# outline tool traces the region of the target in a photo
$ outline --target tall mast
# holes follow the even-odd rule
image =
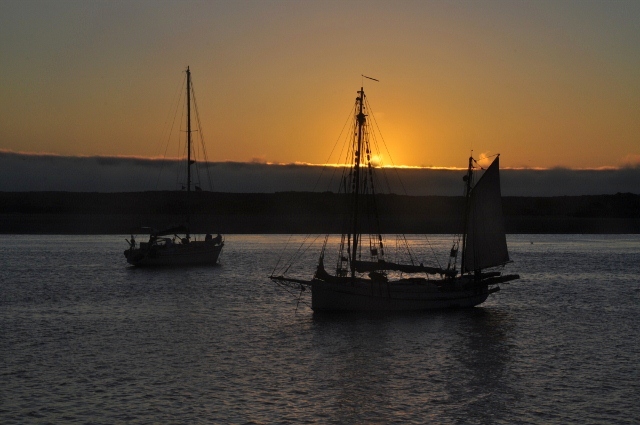
[[[354,170],[354,183],[355,181],[353,196],[353,243],[351,259],[351,273],[352,277],[355,277],[355,265],[358,242],[358,206],[360,187],[360,162],[363,137],[363,129],[366,119],[363,111],[364,97],[365,95],[362,86],[361,89],[358,93],[359,97],[357,98],[358,104],[358,113],[356,117],[358,128],[358,137],[355,155]]]
[[[470,204],[469,200],[470,196],[472,182],[473,168],[473,157],[469,156],[468,171],[463,178],[466,184],[465,199],[465,204],[462,241],[463,243],[462,252],[461,267],[460,271],[462,275],[464,273],[465,257],[466,241],[468,229],[468,223]]]
[[[189,240],[190,236],[190,202],[191,180],[191,134],[190,105],[190,95],[191,81],[190,70],[188,66],[186,71],[187,77],[186,92],[187,112],[187,212],[186,223],[187,227],[186,232],[186,239]]]

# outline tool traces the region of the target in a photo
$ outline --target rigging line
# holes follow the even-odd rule
[[[288,239],[283,250],[282,250],[280,255],[273,270],[272,271],[271,276],[273,276],[275,272],[278,267],[281,260],[284,255],[292,237],[293,237],[293,234],[290,234]]]
[[[291,287],[281,283],[282,282],[273,282],[275,283],[283,289],[290,295],[294,297],[297,297],[297,295],[291,291]],[[309,307],[311,306],[305,301],[303,301],[301,302]]]
[[[326,187],[330,191],[333,186],[333,181],[337,175],[339,170],[341,171],[341,175],[337,190],[339,194],[342,186],[342,182],[344,175],[344,169],[348,167],[346,167],[335,166],[337,167],[332,167],[333,169]],[[339,164],[345,150],[345,146],[349,143],[346,140],[342,145],[342,147],[336,161]],[[346,160],[347,155],[345,155],[345,162]],[[318,185],[318,183],[315,184]]]
[[[167,119],[167,121],[173,109],[173,119],[171,123],[164,152],[163,159],[156,181],[155,189],[157,190],[162,173],[166,160],[168,147],[172,137],[173,131],[178,113],[177,112],[182,100],[183,92],[182,88],[186,83],[186,72],[185,75],[181,82],[176,93],[174,96],[174,103],[171,104],[176,106],[174,107],[170,107]],[[177,102],[175,101],[177,96]]]
[[[427,235],[426,234],[424,235],[427,242],[437,263],[439,268],[442,269],[436,253]]]
[[[309,234],[307,234],[299,246],[296,252],[295,251],[291,258],[291,264],[299,259],[301,255],[303,255],[307,248],[303,249],[306,245],[308,240],[312,236]]]
[[[351,135],[355,132],[355,122],[352,122],[352,126],[349,127],[349,135],[344,139],[340,153],[337,159],[337,164],[339,164],[344,154],[344,167],[334,167],[328,186],[329,188],[333,183],[333,179],[337,173],[337,169],[340,168],[342,169],[342,173],[341,180],[345,175],[345,170],[349,169],[351,168],[345,165],[352,163],[349,157],[352,148],[350,139]],[[351,120],[352,116],[349,116],[341,132],[341,137],[347,123]],[[342,184],[342,179],[339,186],[339,188]],[[345,187],[345,194],[346,192],[346,185]]]
[[[399,254],[398,253],[400,252],[399,247],[399,235],[396,235],[395,242],[395,248],[394,253],[393,262],[398,263],[400,262]]]
[[[389,177],[386,171],[381,162],[380,163],[380,174],[381,172],[383,182],[386,184],[386,189],[388,193],[392,193],[392,189]],[[381,157],[380,152],[381,154],[375,130],[370,133],[376,150],[377,156]],[[383,186],[379,176],[376,175],[375,178],[377,182],[380,182],[380,186]],[[405,188],[402,185],[402,180],[398,177],[402,187]],[[378,132],[382,138],[380,130],[378,126]],[[389,154],[392,163],[394,162]],[[375,115],[371,114],[375,120]],[[370,106],[367,107],[370,109]]]
[[[180,136],[179,141],[179,147],[178,154],[180,158],[176,165],[178,171],[176,174],[176,185],[179,185],[179,179],[184,179],[185,177],[183,168],[180,164],[183,157],[186,162],[188,156],[187,155],[188,144],[186,140],[184,142]],[[186,113],[185,115],[186,104],[182,111],[182,115],[180,120],[181,126],[183,122],[184,124]],[[186,130],[182,131],[180,132],[186,132]]]
[[[367,100],[366,102],[367,102],[368,109],[371,110],[371,115],[382,140],[384,146],[391,161],[391,162],[395,169],[395,171],[398,177],[398,179],[403,190],[405,195],[407,195],[407,192],[405,187],[401,179],[397,168],[392,158],[388,147],[383,137],[376,119],[372,109],[369,104]]]
[[[484,157],[488,159],[489,158],[495,157],[500,155],[500,153],[498,153]]]
[[[369,114],[373,119],[374,123],[383,145],[385,148],[393,165],[399,182],[405,195],[407,195],[407,191],[402,180],[388,148],[376,119],[372,108],[369,102],[365,98],[367,109],[370,113]],[[406,240],[406,237],[403,233],[402,236],[404,239],[406,250],[413,265],[414,260],[413,255],[410,249]],[[384,168],[382,168],[381,171],[387,186],[388,191],[391,192],[391,185],[388,177],[386,172]],[[380,151],[377,138],[375,131],[370,132],[374,143],[378,152]]]
[[[375,220],[375,228],[377,232],[378,240],[376,240],[376,245],[380,243],[380,257],[384,257],[382,234],[382,227],[380,223],[380,219],[378,211],[377,195],[375,191],[374,180],[374,174],[373,169],[370,162],[368,164],[368,172],[370,183],[372,196],[370,200],[371,205],[370,206],[373,212],[373,216]],[[370,150],[368,142],[366,147]]]
[[[188,155],[188,145],[187,138],[179,137],[178,139],[179,141],[178,152],[177,152],[179,160],[177,162],[175,166],[177,170],[176,175],[176,186],[185,189],[188,183],[179,183],[181,178],[183,182],[187,180],[188,171],[180,164],[187,161]],[[188,128],[183,128],[182,125],[187,125],[186,120],[188,116],[187,112],[189,107],[185,98],[182,107],[182,114],[180,120],[180,133],[187,133]]]
[[[175,121],[176,111],[181,103],[182,96],[184,95],[183,90],[185,85],[186,73],[185,76],[181,81],[178,81],[178,85],[176,90],[173,96],[167,112],[167,115],[164,122],[161,134],[161,140],[156,147],[154,151],[154,156],[158,156],[160,151],[162,148],[162,140],[167,132],[167,129],[174,127]],[[171,120],[172,116],[174,118]]]
[[[292,258],[291,263],[286,268],[282,275],[284,275],[297,260],[308,251],[311,247],[317,240],[320,236],[321,235],[317,235],[315,239],[311,242],[308,245],[305,249],[301,251],[302,246],[306,243],[306,239],[310,238],[310,235],[307,235],[298,250],[294,255],[295,256],[297,253],[297,257],[293,257]]]
[[[193,83],[193,77],[191,80],[191,96],[193,104],[193,114],[195,117],[196,131],[192,130],[192,132],[198,132],[197,138],[202,144],[202,138],[201,127],[198,114],[197,103],[195,97],[195,93]],[[192,149],[193,151],[192,160],[194,160],[197,182],[201,184],[199,168],[199,164],[197,160],[199,152],[198,143],[194,143],[192,138]]]
[[[382,161],[380,164],[380,172],[386,185],[386,189],[388,193],[392,193],[392,188],[389,177],[385,169],[382,165]],[[380,149],[377,141],[377,137],[375,136],[375,132],[373,132],[372,135],[374,145],[379,156],[380,156]],[[379,182],[381,180],[376,176],[377,181]],[[399,180],[402,185],[402,182],[399,178]]]
[[[283,272],[283,275],[288,271],[291,266],[295,263],[302,254],[303,253],[300,253],[302,249],[307,242],[307,239],[311,237],[309,236],[311,235],[307,234],[297,249],[288,260],[289,265],[287,266]]]
[[[457,219],[461,226],[459,227],[463,229],[465,225],[465,215],[464,208],[460,209],[456,209],[459,211]],[[460,242],[463,237],[463,233],[456,233],[453,237],[453,244],[457,244],[459,249],[460,245]],[[466,185],[462,185],[462,199],[466,198]],[[457,267],[458,259],[456,255],[454,262],[454,267]]]
[[[209,164],[208,154],[205,143],[203,130],[199,113],[199,110],[195,93],[195,87],[194,89],[193,78],[191,84],[192,94],[196,115],[197,128],[198,128],[200,144],[202,148],[205,164],[209,186],[209,190],[213,191],[213,186],[212,182],[210,169]],[[199,169],[198,165],[196,168]],[[199,178],[199,171],[198,176]]]
[[[300,285],[301,290],[300,291],[300,295],[299,293],[298,300],[296,306],[296,308],[294,312],[294,315],[296,315],[300,302],[302,295],[302,294],[304,291],[304,286]]]
[[[193,103],[195,112],[196,122],[196,126],[198,134],[198,139],[200,142],[200,146],[202,149],[202,154],[205,163],[208,161],[205,148],[204,141],[204,137],[201,124],[197,102],[195,95],[195,91],[192,78],[191,85],[191,96],[193,99]],[[195,164],[195,168],[198,182],[202,188],[202,180],[200,174],[201,164],[197,160],[199,152],[194,152],[196,160]],[[196,142],[194,150],[198,151],[198,145]],[[211,190],[211,182],[209,178],[209,187]]]
[[[347,191],[346,178],[351,175],[353,160],[354,162],[353,153],[353,147],[351,138],[355,134],[356,128],[355,121],[351,121],[352,115],[348,117],[348,118],[340,133],[341,137],[347,124],[350,120],[352,125],[349,127],[349,131],[345,137],[336,162],[340,165],[340,161],[344,161],[344,167],[334,167],[334,169],[329,182],[329,188],[333,183],[333,179],[337,173],[338,168],[342,170],[340,178],[340,182],[338,185],[338,194],[340,191],[340,187],[344,186],[345,194]]]
[[[409,256],[409,259],[412,265],[415,265],[414,258],[410,248],[405,234],[401,234],[402,237],[406,248],[406,250]]]
[[[178,85],[174,95],[172,97],[172,101],[169,105],[168,111],[163,125],[163,129],[161,135],[163,137],[167,129],[170,125],[173,129],[176,114],[175,110],[180,106],[180,102],[184,93],[183,87],[185,87],[186,73],[183,79],[177,83]],[[162,148],[162,144],[160,142],[154,151],[154,156],[158,155],[161,148]],[[173,120],[170,122],[169,120],[173,114]]]
[[[200,156],[199,146],[196,142],[194,147],[193,145],[194,153],[193,157],[197,179],[197,181],[201,188],[203,187],[202,180],[200,173],[202,164],[198,159]],[[201,124],[199,118],[198,112],[197,105],[194,98],[194,107],[196,118],[196,126],[198,134],[198,139],[200,142],[200,146],[202,149],[202,157],[204,157],[204,164],[207,160],[206,157],[206,153],[204,149],[204,144],[203,135],[201,129]],[[192,97],[195,94],[192,86]],[[211,188],[211,183],[209,180],[209,188]]]
[[[187,108],[182,108],[182,113],[180,117],[179,122],[178,141],[177,160],[174,166],[177,171],[175,173],[175,185],[180,188],[180,179],[183,179],[185,171],[181,165],[183,160],[183,155],[185,155],[187,142],[183,140],[180,134],[183,133],[181,126],[185,120],[185,109]],[[184,145],[184,151],[183,148],[183,143]]]
[[[315,191],[325,170],[336,147],[346,127],[352,116],[350,111],[348,116],[334,145],[323,167],[322,167],[320,175],[317,180],[314,186],[312,191],[316,192]],[[335,174],[335,169],[334,172]]]
[[[392,193],[392,188],[389,177],[385,169],[381,163],[380,171],[373,174],[373,179],[372,183],[374,182],[379,187],[386,187],[386,193]],[[379,148],[377,144],[377,140],[375,136],[375,132],[373,132],[373,137],[375,146],[379,154]]]
[[[473,159],[473,161],[477,166],[480,170],[486,171],[486,169],[479,164],[479,160],[485,159],[489,159],[500,155],[499,152],[498,154],[490,155],[491,156],[486,156],[483,158],[476,160],[477,159]]]

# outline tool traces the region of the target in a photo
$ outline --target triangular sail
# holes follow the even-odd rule
[[[469,210],[467,221],[467,237],[465,246],[463,272],[467,272],[504,264],[509,261],[503,220],[499,170],[499,157],[497,157],[479,180],[471,192]]]

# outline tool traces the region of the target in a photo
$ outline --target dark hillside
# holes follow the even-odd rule
[[[123,234],[138,226],[160,227],[182,222],[185,192],[91,193],[67,192],[0,192],[0,233],[54,233]],[[310,233],[339,232],[344,205],[343,195],[331,193],[287,192],[264,194],[193,192],[192,223],[194,233],[209,229],[226,233]],[[619,193],[615,195],[548,197],[503,197],[503,209],[508,233],[640,233],[640,195]],[[462,197],[381,195],[376,200],[383,232],[392,233],[455,233],[460,231],[464,201]]]

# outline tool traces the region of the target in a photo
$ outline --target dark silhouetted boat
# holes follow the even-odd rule
[[[191,168],[195,162],[192,158],[191,98],[192,94],[191,75],[190,70],[187,66],[186,75],[186,107],[187,111],[186,124],[186,145],[187,149],[186,162],[186,195],[184,203],[185,223],[179,226],[175,226],[160,230],[148,227],[143,229],[149,231],[150,236],[148,242],[141,242],[137,245],[133,235],[129,241],[129,248],[123,252],[128,263],[137,266],[179,266],[212,265],[217,263],[224,244],[223,238],[219,233],[215,237],[210,234],[206,235],[203,240],[197,240],[190,232],[190,222],[192,190],[192,177]],[[196,192],[200,191],[200,186],[193,186]]]
[[[315,272],[311,280],[290,276],[291,264],[277,265],[270,278],[280,285],[302,291],[311,289],[311,308],[316,311],[411,311],[458,307],[472,307],[483,303],[489,295],[499,290],[498,284],[518,279],[519,275],[506,275],[502,273],[503,266],[509,262],[502,212],[498,155],[474,185],[475,176],[479,169],[473,157],[469,158],[467,173],[464,177],[466,197],[463,232],[455,237],[446,268],[425,266],[414,262],[411,255],[407,256],[411,261],[404,263],[390,261],[385,254],[385,238],[380,231],[374,184],[378,180],[374,175],[379,169],[371,160],[373,156],[370,136],[373,131],[368,124],[369,105],[362,87],[356,99],[352,131],[349,136],[349,167],[345,167],[338,192],[344,193],[345,209],[344,231],[340,238],[335,269],[330,271],[325,268],[325,257],[327,250],[329,235],[325,237]],[[461,248],[460,269],[457,268],[460,244]]]

